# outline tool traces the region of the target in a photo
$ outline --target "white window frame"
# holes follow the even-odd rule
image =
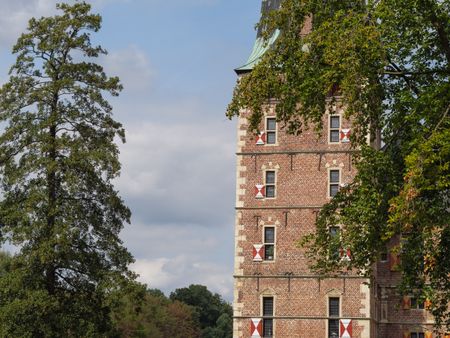
[[[337,232],[336,236],[340,237],[339,238],[339,242],[341,239],[341,233],[342,229],[341,225],[333,225],[328,227],[328,232],[331,237],[331,229],[338,229]],[[339,258],[341,248],[337,248],[338,250],[339,251],[333,254],[335,255],[337,254]],[[327,253],[330,255],[331,255],[331,252]],[[330,296],[332,298],[336,298],[338,297],[334,297]],[[329,256],[329,258],[333,258],[331,257]]]
[[[264,171],[264,178],[265,194],[265,198],[270,199],[275,199],[277,196],[277,170],[271,169],[269,169]],[[274,183],[267,184],[267,173],[269,172],[273,172],[274,174]],[[272,197],[268,197],[268,187],[269,185],[274,187],[274,196]]]
[[[264,247],[264,257],[263,262],[269,262],[267,263],[275,262],[276,256],[276,226],[274,225],[265,225],[263,228],[263,232],[262,236]],[[266,242],[265,234],[266,232],[266,228],[273,228],[274,236],[274,238],[273,243],[270,243]],[[269,260],[270,259],[266,259],[266,245],[270,245],[273,246],[273,258]]]
[[[338,320],[338,329],[340,324],[340,319],[342,316],[342,299],[341,295],[331,294],[326,297],[327,318],[326,321],[326,338],[329,338],[329,321],[330,319],[334,319]],[[330,305],[329,307],[330,298],[335,298],[339,299],[339,316],[337,317],[331,317],[330,314]]]
[[[426,309],[425,302],[425,301],[420,302],[418,298],[413,296],[410,296],[410,304],[411,302],[410,310],[415,310],[424,311]],[[413,306],[413,299],[415,302],[415,306]],[[423,305],[422,306],[422,307],[419,306]]]
[[[332,198],[335,196],[331,196],[331,186],[333,183],[333,185],[337,184],[338,186],[338,190],[340,189],[342,182],[342,172],[341,168],[337,167],[332,167],[334,168],[328,168],[327,177],[327,197],[331,199]],[[339,182],[337,183],[333,182],[332,184],[331,179],[331,172],[334,171],[338,171],[339,173]]]
[[[275,295],[271,294],[262,294],[260,297],[260,312],[262,320],[263,332],[262,332],[264,337],[264,319],[271,319],[269,318],[265,318],[264,315],[264,298],[272,298],[273,302],[272,320],[272,327],[273,331],[272,333],[272,337],[275,337],[275,319],[276,299]]]
[[[327,137],[328,141],[328,144],[339,144],[341,143],[340,138],[340,133],[342,129],[342,115],[338,113],[339,114],[329,114],[328,119],[328,133]],[[339,119],[339,127],[337,128],[332,128],[331,125],[331,121],[333,117],[338,117]],[[338,132],[338,141],[336,142],[332,141],[331,138],[331,132],[337,130]]]
[[[412,331],[414,332],[410,332],[410,336],[411,338],[413,334],[416,334],[416,338],[419,338],[419,334],[423,334],[423,337],[425,337],[425,332],[421,331]]]
[[[278,144],[278,122],[276,121],[276,117],[272,116],[269,116],[265,118],[265,128],[266,140],[265,144],[268,146],[277,146]],[[275,120],[275,130],[269,130],[268,127],[268,120],[271,119]],[[269,132],[275,134],[275,143],[269,143]]]

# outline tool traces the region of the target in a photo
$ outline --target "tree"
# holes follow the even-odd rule
[[[112,297],[114,303],[113,312],[113,319],[118,331],[114,336],[121,337],[142,337],[163,338],[167,337],[180,338],[196,338],[200,336],[200,327],[193,307],[178,301],[170,301],[160,290],[146,290],[145,286],[136,284],[121,290]]]
[[[227,338],[232,336],[232,309],[230,305],[223,300],[219,294],[214,294],[209,291],[206,286],[198,285],[190,285],[189,287],[177,289],[171,293],[170,298],[172,300],[180,301],[193,307],[197,315],[202,331],[202,338]]]
[[[450,66],[450,2],[446,0],[384,0],[354,1],[284,0],[281,9],[265,16],[259,24],[267,40],[277,29],[282,33],[251,73],[241,78],[227,112],[229,117],[238,116],[241,109],[250,109],[249,128],[257,132],[269,97],[275,100],[277,118],[290,133],[299,133],[310,127],[320,131],[326,109],[345,108],[345,116],[353,122],[352,146],[360,153],[354,160],[358,170],[354,182],[340,192],[320,213],[317,224],[317,232],[303,238],[301,242],[315,262],[312,268],[323,273],[331,273],[337,269],[348,268],[370,275],[374,264],[386,247],[395,244],[397,239],[402,238],[391,250],[401,258],[399,269],[402,275],[400,292],[414,292],[418,297],[431,299],[436,325],[450,327],[450,267],[449,256],[450,228],[450,154],[449,150]],[[328,254],[333,245],[351,248],[353,256],[350,264],[343,265],[332,255]],[[384,146],[380,150],[369,147],[366,140],[368,133],[374,138],[381,131]],[[312,32],[306,36],[299,35],[300,29],[308,18],[312,18],[313,26]],[[339,224],[343,225],[340,238],[331,239],[327,228]]]
[[[59,15],[30,20],[27,32],[21,35],[13,49],[18,58],[10,71],[9,81],[0,88],[0,120],[6,125],[0,137],[0,177],[2,197],[0,204],[1,242],[10,241],[21,250],[13,257],[7,274],[0,276],[0,337],[106,337],[112,329],[108,294],[133,277],[127,267],[133,258],[122,245],[119,235],[124,223],[130,221],[130,212],[111,183],[119,174],[120,166],[115,138],[125,141],[123,128],[112,116],[112,108],[104,95],[117,96],[122,88],[117,77],[108,77],[101,66],[91,61],[107,51],[91,43],[91,33],[100,30],[102,17],[90,12],[91,7],[83,1],[72,5],[58,4]]]
[[[11,260],[11,256],[9,253],[2,251],[0,251],[0,276],[3,275],[9,271],[9,268]]]

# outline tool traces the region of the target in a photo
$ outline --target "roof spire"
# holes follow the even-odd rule
[[[252,70],[254,66],[258,63],[260,59],[275,41],[279,35],[279,31],[276,31],[266,42],[262,37],[262,28],[260,27],[258,28],[257,37],[252,52],[246,63],[242,66],[236,69],[235,70],[237,74],[240,74],[248,72]],[[280,8],[282,0],[262,0],[261,11],[261,15]]]
[[[262,0],[261,11],[261,16],[271,11],[279,9],[281,4],[281,0]],[[260,26],[258,29],[257,37],[260,37],[262,33],[262,29]]]

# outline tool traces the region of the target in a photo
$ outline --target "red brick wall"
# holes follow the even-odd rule
[[[376,263],[372,287],[368,288],[369,280],[350,275],[346,278],[320,279],[310,271],[304,252],[297,243],[302,236],[315,231],[316,212],[328,201],[328,169],[341,169],[341,183],[350,183],[356,172],[351,162],[353,150],[350,144],[329,144],[328,139],[328,117],[324,118],[324,131],[320,135],[309,129],[298,136],[287,135],[278,124],[276,145],[256,145],[256,136],[247,131],[246,112],[242,113],[238,127],[237,202],[235,257],[234,338],[250,337],[250,319],[262,316],[262,296],[273,296],[275,300],[275,338],[308,337],[319,338],[327,336],[328,297],[339,297],[341,302],[341,318],[353,318],[353,338],[402,338],[405,331],[419,332],[431,327],[432,319],[427,310],[405,310],[401,308],[401,299],[396,293],[395,287],[399,279],[399,272],[391,271],[389,262]],[[253,244],[263,244],[264,226],[275,226],[275,261],[253,262]],[[275,170],[277,175],[276,198],[255,199],[255,185],[264,183],[265,170]],[[341,117],[341,128],[351,128],[350,123]],[[272,108],[267,116],[273,116]],[[288,273],[296,278],[287,278]],[[259,127],[264,131],[264,123]]]
[[[366,279],[349,276],[349,278],[320,279],[311,272],[303,250],[298,246],[297,241],[303,236],[315,230],[316,213],[324,203],[328,202],[328,169],[341,169],[341,183],[349,183],[353,179],[355,171],[351,163],[350,144],[329,144],[327,131],[319,135],[310,129],[299,136],[287,135],[278,124],[277,145],[256,145],[256,136],[248,132],[244,112],[239,127],[237,206],[236,258],[235,301],[235,328],[234,337],[250,337],[250,318],[262,316],[261,304],[263,296],[273,296],[275,300],[275,336],[280,338],[303,337],[326,337],[327,331],[328,297],[339,297],[341,301],[341,318],[355,318],[353,325],[353,337],[362,337],[363,325],[370,326],[367,305],[370,301],[370,294],[365,286]],[[263,244],[264,226],[275,226],[275,261],[253,262],[253,244]],[[276,198],[255,199],[254,185],[264,183],[265,170],[275,170],[277,174]],[[324,130],[328,131],[328,119],[324,119]],[[342,121],[342,128],[350,127],[346,121]],[[286,278],[287,274],[295,275],[295,278]],[[287,152],[298,152],[291,155]],[[261,130],[265,129],[262,123]]]

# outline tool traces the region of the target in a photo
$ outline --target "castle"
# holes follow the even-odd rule
[[[322,206],[335,196],[341,185],[351,182],[356,172],[351,160],[354,153],[350,143],[351,124],[341,113],[324,115],[322,134],[318,137],[316,131],[310,130],[296,136],[287,134],[277,122],[273,108],[276,103],[272,102],[260,127],[261,133],[255,136],[247,127],[248,111],[242,111],[238,122],[235,242],[234,297],[234,338],[274,337],[279,338],[320,338],[337,337],[370,338],[433,338],[433,318],[427,310],[427,304],[410,297],[398,297],[395,287],[400,277],[395,268],[397,261],[395,256],[387,253],[381,256],[370,279],[348,271],[329,277],[320,276],[310,270],[303,250],[296,243],[302,236],[315,231],[316,217]],[[246,76],[275,39],[276,35],[266,45],[258,33],[253,51],[245,65],[236,69],[238,76]],[[281,0],[262,0],[263,11],[279,9]],[[351,259],[351,252],[340,250],[341,259]],[[311,22],[306,22],[301,34],[307,34],[311,29]],[[339,235],[339,228],[330,228],[330,234]]]

